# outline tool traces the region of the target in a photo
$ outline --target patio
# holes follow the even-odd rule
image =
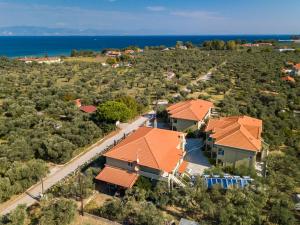
[[[185,160],[188,162],[187,171],[192,175],[202,175],[204,170],[210,167],[212,167],[211,166],[208,160],[204,155],[204,154],[201,149],[202,149],[203,144],[203,140],[201,139],[187,139],[186,150],[187,154],[186,152]]]

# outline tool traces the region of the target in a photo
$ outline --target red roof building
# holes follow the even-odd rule
[[[210,119],[205,130],[207,132],[211,131],[210,137],[214,139],[215,144],[227,146],[252,151],[261,151],[261,142],[262,122],[261,120],[253,118],[246,116],[234,116],[230,117],[226,117],[215,119]]]
[[[58,57],[44,57],[38,58],[30,57],[26,57],[24,58],[20,58],[16,60],[18,60],[26,63],[30,63],[34,62],[41,63],[49,64],[56,63],[60,63],[61,61],[62,60]]]
[[[194,126],[198,129],[204,124],[204,120],[210,117],[211,111],[213,107],[213,103],[205,100],[198,99],[196,100],[190,100],[177,103],[170,106],[167,109],[171,123],[172,129],[183,131],[190,129]]]
[[[78,99],[74,100],[75,105],[82,111],[86,113],[94,113],[97,109],[97,107],[92,105],[82,105],[81,100],[82,99]]]
[[[139,176],[136,172],[134,172],[117,168],[108,166],[104,166],[106,167],[97,175],[95,179],[97,180],[104,181],[104,182],[112,184],[117,185],[124,188],[131,188],[135,183]]]
[[[86,113],[94,113],[97,109],[97,107],[92,105],[84,105],[86,106],[82,106],[81,105],[80,110]]]
[[[112,57],[118,57],[122,55],[120,51],[108,51],[106,54],[107,56]]]
[[[135,52],[135,51],[131,49],[128,49],[123,52],[126,54],[134,54]]]
[[[81,99],[78,99],[74,100],[76,106],[79,108],[81,107]]]
[[[300,70],[300,63],[296,64],[294,66],[295,69]]]
[[[300,76],[300,63],[296,64],[295,64],[293,69],[294,71],[294,75],[296,75]]]
[[[118,144],[111,150],[104,154],[106,158],[106,165],[96,178],[98,180],[124,187],[131,187],[131,185],[137,175],[142,175],[152,179],[165,180],[167,181],[171,175],[177,172],[183,162],[183,158],[185,154],[185,136],[183,133],[174,131],[145,127],[141,127]],[[114,177],[124,176],[125,181],[122,181],[122,185],[120,185],[119,180]],[[182,174],[186,167],[180,169]]]
[[[214,119],[210,119],[207,125],[205,130],[207,133],[207,139],[206,143],[217,156],[217,160],[220,160],[224,163],[234,163],[238,161],[246,160],[254,160],[257,153],[261,152],[263,149],[261,134],[262,132],[262,121],[258,119],[246,116],[232,116],[230,117],[225,117]]]
[[[286,77],[282,77],[281,80],[289,82],[295,83],[295,79],[293,77],[289,76],[284,76]]]

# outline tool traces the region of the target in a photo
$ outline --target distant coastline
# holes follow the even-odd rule
[[[224,41],[233,40],[245,40],[248,42],[252,42],[256,40],[287,40],[291,39],[291,35],[163,35],[155,35],[143,36],[139,35],[137,36],[0,36],[0,56],[15,57],[46,56],[44,55],[53,56],[70,55],[71,49],[101,51],[106,48],[123,48],[134,45],[143,48],[146,46],[157,46],[161,45],[168,46],[174,46],[178,40],[185,42],[189,41],[195,44],[200,44],[207,40],[219,39]]]
[[[292,42],[299,43],[300,41],[300,40],[294,39],[288,39],[284,40],[279,40],[279,42]]]

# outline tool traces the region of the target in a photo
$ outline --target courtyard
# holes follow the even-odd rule
[[[211,167],[211,165],[208,160],[206,156],[204,154],[202,150],[203,144],[203,140],[199,138],[189,138],[188,140],[187,138],[186,150],[185,161],[189,162],[188,163],[187,170],[191,175],[202,175],[204,170],[210,167]]]

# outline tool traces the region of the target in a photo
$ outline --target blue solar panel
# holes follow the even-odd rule
[[[207,182],[208,188],[211,188],[213,184],[211,179],[207,179]]]
[[[215,178],[211,178],[212,182],[212,184],[216,184],[217,183],[217,179]]]
[[[222,181],[222,186],[225,190],[226,189],[228,188],[227,179],[223,178]]]
[[[252,179],[247,177],[247,179],[235,176],[234,178],[230,177],[218,178],[215,177],[217,176],[211,177],[205,176],[205,179],[204,179],[206,183],[208,188],[212,188],[214,184],[215,185],[217,184],[221,185],[222,188],[227,189],[231,186],[233,186],[237,187],[242,188],[248,185],[252,180]]]
[[[234,185],[238,184],[237,183],[237,180],[236,179],[232,179],[233,186]]]
[[[240,179],[239,181],[238,179],[238,184],[240,187],[244,187],[244,184],[242,179]]]

